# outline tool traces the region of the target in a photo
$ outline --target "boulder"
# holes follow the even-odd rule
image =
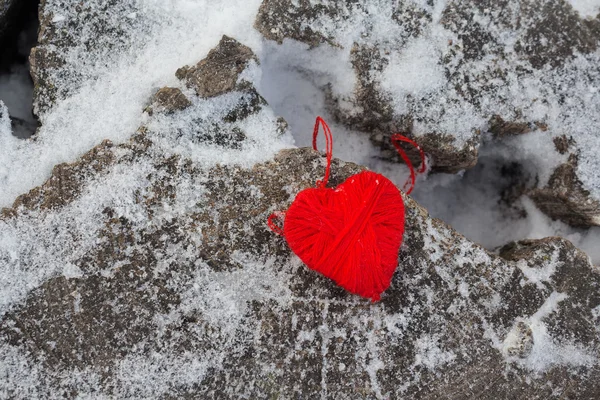
[[[540,210],[556,219],[563,221],[573,226],[581,227],[600,226],[600,201],[591,196],[589,191],[585,189],[577,175],[578,159],[577,154],[571,154],[566,163],[562,164],[555,169],[548,183],[545,187],[531,190],[528,194]]]
[[[598,225],[600,195],[599,162],[596,153],[600,124],[596,116],[600,110],[599,72],[600,14],[587,15],[573,3],[560,0],[529,0],[429,2],[402,1],[398,2],[341,0],[319,3],[303,0],[263,0],[255,25],[264,37],[284,45],[285,39],[305,43],[305,60],[300,67],[306,74],[311,71],[322,80],[331,113],[351,128],[364,131],[382,149],[381,156],[388,159],[399,159],[389,144],[389,136],[396,131],[405,132],[419,143],[430,156],[433,172],[455,173],[474,166],[477,162],[479,146],[484,135],[495,136],[498,140],[535,133],[541,145],[565,137],[573,143],[564,156],[558,151],[543,155],[556,175],[562,175],[570,154],[579,162],[569,161],[576,185],[566,195],[555,178],[549,183],[547,171],[533,171],[544,177],[530,196],[552,217],[577,226]],[[335,65],[343,65],[354,71],[354,86],[347,83]],[[334,70],[329,75],[320,66],[326,63]]]
[[[152,114],[128,142],[121,144],[101,143],[76,162],[57,166],[46,183],[21,197],[0,216],[0,368],[0,396],[8,398],[145,397],[186,398],[292,398],[552,398],[595,398],[599,396],[600,272],[585,255],[561,238],[515,243],[494,255],[464,238],[403,193],[406,210],[406,230],[392,286],[376,304],[347,293],[327,279],[306,268],[265,222],[272,211],[286,209],[299,191],[312,186],[324,174],[325,156],[310,149],[283,149],[271,157],[261,140],[286,137],[285,126],[275,116],[241,71],[233,88],[205,99],[182,86],[161,91],[151,102]],[[329,184],[334,187],[365,167],[334,159]],[[169,107],[166,100],[186,96],[185,107]],[[225,36],[219,46],[233,43]]]

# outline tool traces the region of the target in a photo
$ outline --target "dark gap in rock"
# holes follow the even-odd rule
[[[0,28],[0,100],[7,106],[11,121],[13,135],[23,139],[31,137],[35,132],[39,125],[32,111],[33,87],[33,81],[30,75],[29,55],[31,50],[37,43],[37,35],[39,26],[38,13],[39,0],[16,0],[9,5],[5,22]]]
[[[480,149],[477,165],[463,172],[461,176],[442,174],[431,175],[426,182],[417,185],[413,197],[428,209],[431,215],[444,221],[471,240],[478,243],[491,250],[518,238],[520,234],[518,226],[523,225],[528,213],[522,201],[527,192],[536,185],[535,166],[526,160],[512,158],[510,149],[499,140],[485,140]]]

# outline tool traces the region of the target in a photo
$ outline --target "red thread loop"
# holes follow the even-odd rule
[[[425,156],[424,152],[418,144],[412,140],[400,134],[394,134],[391,138],[392,143],[397,150],[400,155],[409,168],[411,176],[410,178],[410,182],[407,182],[404,186],[410,183],[410,187],[406,192],[406,194],[410,194],[414,188],[415,184],[416,176],[415,170],[411,162],[403,148],[400,146],[400,142],[405,142],[410,144],[419,150],[421,162],[421,168],[416,172],[420,174],[425,172],[426,167]]]
[[[313,134],[313,149],[318,151],[317,146],[317,139],[319,131],[319,126],[321,123],[325,135],[326,143],[326,152],[327,162],[325,174],[324,178],[322,180],[318,180],[316,183],[318,188],[325,188],[328,182],[330,172],[332,156],[332,150],[333,145],[332,134],[330,129],[324,120],[319,116],[317,116],[315,124]]]
[[[280,211],[274,211],[268,218],[267,223],[270,229],[275,233],[280,236],[284,236],[284,232],[282,228],[275,224],[274,219],[277,218],[284,219],[285,213]]]

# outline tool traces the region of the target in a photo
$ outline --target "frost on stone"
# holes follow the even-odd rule
[[[514,244],[501,252],[504,259],[491,255],[430,215],[406,195],[406,232],[392,286],[377,304],[355,297],[304,266],[281,239],[268,230],[265,220],[272,211],[286,209],[298,191],[311,186],[322,175],[324,156],[309,149],[285,149],[276,154],[262,154],[267,143],[286,138],[265,102],[249,108],[255,98],[247,79],[256,73],[251,65],[239,78],[240,88],[206,100],[183,86],[179,89],[192,104],[181,110],[156,108],[129,141],[92,150],[74,164],[61,166],[43,187],[33,190],[0,218],[1,299],[0,310],[0,354],[4,360],[0,393],[5,397],[24,394],[34,398],[59,398],[70,395],[138,398],[151,397],[331,397],[354,398],[440,397],[450,390],[464,396],[484,390],[492,396],[508,395],[512,398],[574,394],[583,398],[597,395],[599,275],[586,256],[564,241],[553,239]],[[334,159],[330,181],[333,187],[364,168]],[[72,182],[63,202],[48,201],[64,182]],[[228,141],[238,128],[245,133],[243,140]],[[238,118],[227,118],[236,110]]]
[[[372,141],[383,147],[382,156],[392,158],[397,156],[389,144],[389,135],[398,130],[414,136],[432,157],[434,171],[454,172],[474,166],[482,135],[494,135],[499,138],[540,133],[537,137],[542,147],[563,136],[574,143],[567,153],[577,159],[572,164],[577,176],[572,189],[587,194],[587,199],[597,202],[583,211],[574,206],[575,199],[562,200],[562,188],[549,185],[549,194],[572,214],[570,218],[555,212],[550,215],[570,223],[578,217],[587,226],[596,225],[600,214],[600,183],[597,172],[600,168],[597,155],[600,126],[599,58],[600,20],[592,11],[594,2],[576,1],[538,0],[430,2],[404,1],[333,1],[319,2],[280,0],[264,0],[256,21],[256,27],[266,38],[279,42],[284,50],[298,41],[308,44],[299,54],[289,60],[289,66],[310,74],[329,93],[333,114],[354,129],[359,128],[367,132]],[[545,167],[552,171],[566,160],[552,148],[545,156]],[[540,188],[547,187],[549,175],[540,168]],[[514,141],[515,151],[524,153],[520,139]],[[346,72],[349,68],[355,71],[350,83]],[[328,70],[319,68],[324,62],[332,67]]]
[[[4,103],[0,100],[0,137],[5,138],[7,138],[11,133],[11,127],[10,118],[9,114],[8,109]]]
[[[32,51],[30,58],[32,74],[34,81],[34,112],[41,118],[58,102],[73,94],[88,80],[96,78],[113,68],[124,51],[134,54],[141,51],[150,34],[158,25],[157,17],[151,15],[151,6],[145,10],[150,12],[142,18],[137,18],[137,14],[143,6],[139,1],[129,1],[125,2],[108,0],[92,1],[82,3],[47,0],[42,2],[40,13],[40,28],[38,38],[39,44]]]
[[[40,156],[53,147],[52,136],[62,124],[70,135],[66,145],[87,150],[71,161],[78,150],[63,149],[68,162],[55,162],[48,178],[20,196],[14,178],[1,201],[16,200],[0,214],[0,388],[1,398],[118,397],[366,398],[467,397],[480,393],[509,398],[598,397],[599,273],[585,255],[559,238],[513,243],[494,256],[455,232],[405,195],[406,231],[393,284],[377,304],[355,297],[304,266],[264,223],[271,212],[286,209],[297,193],[321,179],[326,158],[311,149],[291,149],[291,136],[259,91],[262,69],[252,57],[243,56],[243,67],[226,76],[225,85],[202,97],[187,80],[176,80],[174,67],[165,81],[142,90],[136,86],[128,107],[139,105],[140,121],[117,107],[125,105],[117,101],[102,118],[124,116],[119,135],[98,138],[113,125],[107,121],[76,142],[73,129],[94,113],[89,112],[73,125],[65,109],[81,110],[77,101],[100,88],[94,99],[106,93],[131,94],[118,88],[129,75],[123,73],[109,86],[102,77],[98,86],[86,85],[47,114],[38,143],[26,154]],[[365,167],[334,159],[330,184],[334,187]],[[70,14],[53,14],[54,23],[66,23]],[[231,37],[222,37],[217,47],[231,44]],[[26,146],[8,142],[17,153]]]
[[[600,13],[600,4],[595,0],[567,0],[571,5],[579,14],[583,18],[592,18],[597,17]]]
[[[143,109],[147,107],[149,98],[161,87],[176,87],[178,82],[174,72],[180,67],[198,62],[216,45],[224,33],[255,48],[260,36],[251,28],[259,4],[257,0],[233,0],[216,6],[210,1],[175,0],[167,2],[160,0],[128,1],[99,0],[81,2],[56,0],[45,0],[40,5],[40,43],[31,53],[32,74],[36,85],[34,99],[40,124],[33,141],[23,142],[14,141],[0,148],[0,207],[10,206],[17,196],[39,186],[49,177],[54,166],[61,163],[71,163],[90,149],[107,139],[116,144],[124,143],[143,122]]]

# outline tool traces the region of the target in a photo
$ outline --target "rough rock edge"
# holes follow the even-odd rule
[[[187,66],[181,68],[177,70],[176,75],[179,79],[185,81],[188,87],[193,88],[199,96],[206,98],[214,97],[229,91],[233,90],[237,83],[239,74],[246,68],[251,60],[258,61],[251,49],[243,45],[234,39],[224,35],[220,41],[217,47],[210,50],[206,58],[202,60],[196,65],[191,67]]]
[[[34,82],[33,103],[33,113],[38,119],[51,110],[59,99],[66,98],[77,89],[89,72],[84,68],[69,68],[71,56],[69,51],[80,46],[84,47],[88,53],[112,55],[115,49],[129,47],[131,36],[126,28],[142,20],[126,18],[124,16],[131,12],[137,11],[136,2],[122,2],[113,0],[89,2],[56,2],[52,0],[40,0],[38,10],[39,27],[37,44],[31,51],[29,59],[31,68],[30,72]],[[74,18],[69,19],[66,24],[61,20],[55,21],[52,8],[73,12]],[[111,14],[123,16],[124,18],[110,18]],[[94,32],[92,37],[84,37],[90,32]]]
[[[531,190],[528,195],[535,203],[540,210],[551,217],[562,221],[572,226],[587,228],[593,226],[600,226],[600,201],[591,198],[589,192],[585,190],[576,173],[577,167],[577,154],[571,154],[567,162],[557,167],[553,173],[546,187]],[[561,141],[555,141],[561,147],[564,143]]]
[[[135,135],[126,143],[114,147],[111,141],[106,140],[89,151],[78,160],[72,163],[62,163],[54,167],[50,178],[42,185],[16,198],[11,208],[5,207],[0,210],[0,218],[16,217],[20,209],[31,210],[46,210],[64,206],[81,194],[81,186],[92,174],[102,172],[115,163],[115,150],[123,150],[132,158],[147,150],[151,143],[145,136],[145,128],[141,127]],[[199,79],[204,82],[200,91],[205,90],[212,93],[211,97],[235,90],[251,94],[250,103],[240,103],[237,109],[231,111],[225,118],[225,122],[233,122],[244,119],[266,105],[266,101],[256,90],[251,83],[244,81],[237,83],[239,76],[248,65],[249,59],[256,59],[252,50],[233,39],[224,35],[218,45],[208,53],[207,57],[199,62],[195,68],[183,67],[175,73],[179,79],[194,83]],[[171,113],[184,110],[192,104],[179,88],[163,87],[156,92],[145,112],[151,115],[155,112]],[[287,122],[282,118],[278,118],[278,130],[283,133],[287,128]],[[210,72],[215,72],[222,78],[224,69],[226,72],[225,81],[220,79],[214,80],[210,79]],[[221,61],[227,63],[223,68],[218,68]],[[238,133],[238,139],[243,140],[243,133]]]

